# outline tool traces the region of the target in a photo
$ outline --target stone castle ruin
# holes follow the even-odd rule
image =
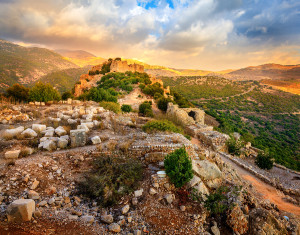
[[[101,74],[90,75],[88,74],[84,74],[80,76],[79,83],[75,84],[74,96],[77,97],[81,95],[84,91],[96,86],[97,86],[97,82],[100,81],[103,75]],[[113,60],[111,63],[110,67],[110,71],[113,72],[120,72],[124,73],[128,71],[134,72],[138,72],[143,73],[144,71],[144,67],[143,65],[135,64],[128,64],[127,61]],[[88,72],[92,71],[94,72],[98,71],[101,71],[102,67],[103,66],[105,62],[103,63],[92,67],[92,69]]]

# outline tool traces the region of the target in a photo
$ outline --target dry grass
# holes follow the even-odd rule
[[[109,141],[109,143],[107,145],[108,150],[111,152],[115,151],[116,150],[117,142],[114,140],[113,140]]]

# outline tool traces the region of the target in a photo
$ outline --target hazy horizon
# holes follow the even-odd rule
[[[151,65],[160,65],[174,68],[207,70],[216,71],[231,69],[235,69],[269,63],[275,63],[287,65],[300,64],[300,2],[293,0],[285,1],[281,0],[271,1],[265,1],[255,0],[251,1],[233,0],[224,1],[220,0],[155,0],[151,1],[141,0],[115,0],[111,1],[95,0],[59,0],[49,2],[45,1],[21,0],[0,0],[0,38],[25,46],[38,46],[53,49],[84,50],[102,58],[119,57],[136,59]]]

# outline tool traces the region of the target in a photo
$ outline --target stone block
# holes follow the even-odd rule
[[[20,199],[13,202],[8,206],[7,210],[7,214],[8,222],[21,222],[30,221],[32,217],[32,215],[35,210],[35,204],[34,200],[30,199]]]

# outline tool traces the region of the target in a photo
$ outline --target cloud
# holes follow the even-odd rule
[[[146,62],[177,67],[212,69],[245,66],[251,63],[260,63],[264,61],[275,60],[272,62],[299,60],[300,32],[300,2],[296,0],[255,1],[229,0],[129,0],[59,0],[53,1],[37,0],[0,0],[0,38],[21,42],[25,44],[39,44],[51,48],[82,49],[90,51],[104,57],[111,57],[122,56],[142,59]],[[288,48],[284,54],[284,48]],[[287,59],[289,54],[291,59]]]

